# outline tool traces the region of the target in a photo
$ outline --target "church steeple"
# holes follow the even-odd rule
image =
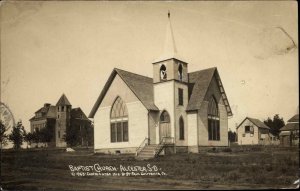
[[[164,44],[163,51],[160,57],[155,60],[154,63],[157,62],[159,62],[165,60],[174,58],[178,60],[182,60],[181,56],[179,56],[175,41],[173,29],[171,19],[171,14],[169,10],[168,12],[168,19],[166,27],[165,40]]]
[[[168,14],[168,20],[166,30],[164,48],[161,56],[153,62],[153,82],[156,83],[172,80],[174,80],[182,82],[186,82],[188,81],[187,74],[187,63],[178,55],[178,51],[176,46],[171,19],[171,15],[169,11]]]

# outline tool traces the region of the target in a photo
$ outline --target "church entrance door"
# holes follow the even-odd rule
[[[170,120],[170,119],[169,115],[167,111],[163,111],[160,117],[160,129],[159,133],[160,141],[164,138],[167,137],[171,137]]]

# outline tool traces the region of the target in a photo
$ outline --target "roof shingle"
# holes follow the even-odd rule
[[[186,110],[188,111],[200,109],[200,107],[205,96],[210,83],[216,69],[217,68],[211,68],[207,69],[194,72],[188,74],[190,86],[189,84],[189,102]]]
[[[299,130],[299,123],[287,123],[285,126],[280,129],[280,131],[288,131]]]
[[[289,118],[288,122],[298,122],[299,124],[299,114],[294,115],[290,120]]]
[[[116,75],[118,74],[131,90],[148,110],[159,111],[158,107],[154,103],[153,79],[145,76],[140,75],[119,69],[115,68],[112,72],[103,89],[100,94],[89,115],[89,118],[93,118],[105,95]],[[189,101],[188,105],[186,109],[188,111],[201,109],[200,108],[214,74],[218,75],[216,67],[194,72],[188,74],[189,81],[188,86]],[[231,112],[230,106],[226,107],[228,115],[232,115]]]
[[[237,129],[241,126],[246,119],[250,120],[254,125],[260,128],[267,129],[271,129],[269,127],[258,119],[254,118],[247,117],[238,125]]]

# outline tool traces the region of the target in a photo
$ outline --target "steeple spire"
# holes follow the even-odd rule
[[[154,61],[155,62],[163,61],[164,60],[174,58],[179,59],[178,53],[177,50],[174,36],[173,29],[171,21],[171,15],[169,10],[168,12],[168,20],[166,28],[165,38],[164,47],[162,54],[159,58]]]

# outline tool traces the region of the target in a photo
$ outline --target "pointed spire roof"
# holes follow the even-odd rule
[[[161,56],[157,59],[155,59],[154,63],[173,58],[183,61],[184,61],[178,53],[175,41],[172,24],[171,22],[171,18],[170,11],[168,13],[168,20],[166,28],[165,40],[163,52]]]
[[[71,106],[70,102],[69,101],[65,95],[66,94],[63,94],[58,101],[56,105],[57,106],[65,106],[66,105]]]

